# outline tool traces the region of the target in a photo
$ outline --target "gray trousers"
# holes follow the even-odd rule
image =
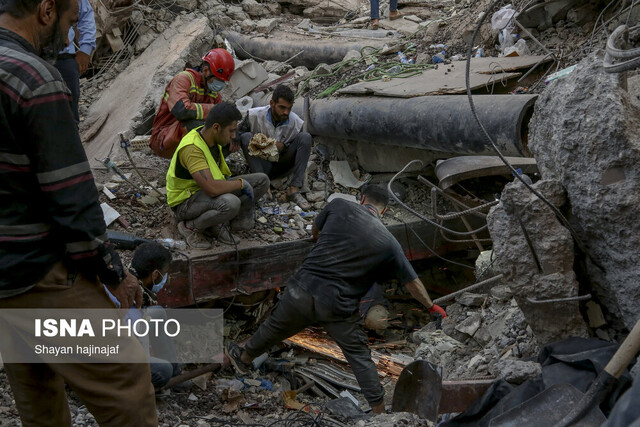
[[[293,175],[290,185],[301,188],[303,185],[308,161],[310,156],[312,143],[312,138],[310,134],[306,132],[300,132],[293,140],[290,145],[281,152],[278,161],[273,163],[254,156],[250,156],[248,148],[250,141],[253,136],[252,132],[247,132],[240,135],[242,150],[252,173],[265,173],[272,179],[285,175],[291,171]]]
[[[376,366],[372,361],[370,351],[367,346],[368,338],[360,326],[361,318],[357,311],[349,317],[338,317],[332,313],[332,307],[326,301],[322,301],[297,286],[289,284],[286,289],[285,294],[269,317],[246,343],[245,349],[251,357],[256,357],[268,350],[275,344],[294,335],[303,329],[315,323],[320,324],[338,344],[351,367],[365,397],[372,407],[383,402],[384,390],[380,383]]]
[[[175,214],[177,221],[188,221],[187,225],[200,231],[231,221],[242,214],[252,214],[254,206],[254,202],[264,195],[268,189],[270,181],[268,177],[262,173],[253,173],[230,178],[231,179],[241,178],[253,188],[254,196],[252,200],[245,195],[241,195],[240,191],[224,194],[214,197],[210,197],[203,192],[199,191],[176,207]]]

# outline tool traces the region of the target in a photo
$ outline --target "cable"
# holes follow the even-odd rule
[[[393,178],[389,182],[387,186],[388,194],[401,206],[408,211],[422,220],[438,228],[446,231],[454,235],[462,236],[466,236],[470,235],[475,234],[487,228],[486,224],[477,229],[466,232],[461,232],[447,228],[430,219],[419,213],[401,201],[393,191],[391,186],[396,179],[401,174],[411,165],[417,162],[422,166],[422,161],[418,160],[412,160],[404,166],[402,170],[395,174]]]
[[[524,180],[523,178],[508,161],[501,152],[485,128],[480,120],[476,110],[471,91],[470,80],[470,66],[472,54],[472,48],[479,31],[490,11],[504,0],[494,0],[480,19],[475,29],[468,47],[466,63],[465,77],[466,89],[472,113],[486,140],[490,143],[502,161],[512,172],[515,177],[522,182],[523,185],[550,208],[555,214],[562,224],[567,228],[579,249],[600,269],[603,270],[601,266],[590,256],[585,246],[565,216],[545,197]]]
[[[418,233],[406,222],[400,218],[395,218],[404,224],[405,230],[409,229],[426,249],[427,249],[438,258],[448,263],[470,269],[476,269],[474,267],[454,261],[445,258],[439,254],[422,240]],[[408,237],[407,240],[408,242]]]

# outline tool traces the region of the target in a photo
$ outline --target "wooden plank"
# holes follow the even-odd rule
[[[439,64],[437,69],[424,70],[421,74],[409,78],[395,79],[385,82],[380,80],[371,82],[361,82],[341,89],[336,93],[341,94],[361,95],[370,94],[374,95],[406,98],[427,95],[458,94],[466,92],[465,75],[466,61],[456,61],[449,64]],[[540,61],[545,62],[551,60],[542,56],[529,56],[525,57],[477,58],[471,59],[470,84],[472,91],[486,86],[490,89],[492,84],[498,84],[523,75],[519,70],[528,69]]]

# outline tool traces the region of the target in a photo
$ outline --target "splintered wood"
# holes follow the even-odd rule
[[[329,358],[346,363],[347,362],[340,348],[326,333],[320,334],[310,330],[306,329],[287,340],[291,345],[297,346]],[[398,377],[405,366],[414,360],[413,358],[403,354],[385,355],[372,349],[371,353],[372,361],[376,364],[378,372],[381,377]]]

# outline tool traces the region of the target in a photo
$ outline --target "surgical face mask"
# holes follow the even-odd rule
[[[156,293],[160,291],[164,286],[165,285],[168,278],[168,273],[165,273],[163,276],[161,281],[157,284],[155,282],[153,283],[152,292]]]
[[[214,81],[210,83],[208,82],[207,84],[209,91],[213,93],[218,92],[219,92],[224,89],[226,83],[224,81],[217,79],[214,78]]]

